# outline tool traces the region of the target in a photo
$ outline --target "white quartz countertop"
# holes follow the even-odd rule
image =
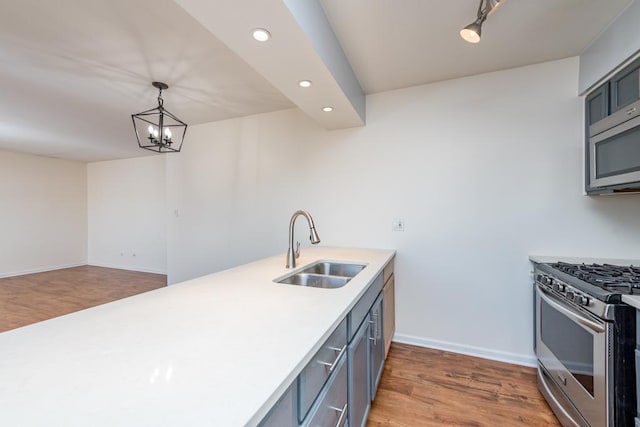
[[[273,279],[287,274],[284,254],[107,304],[6,332],[0,334],[0,426],[137,426],[252,426],[257,424],[286,389],[395,253],[391,250],[354,249],[315,247],[303,248],[298,263],[299,268],[321,259],[368,263],[367,267],[341,289],[322,289],[274,283]]]
[[[536,255],[530,255],[529,257],[530,261],[537,263],[553,263],[557,262],[578,263],[592,264],[593,263],[618,265],[627,266],[631,265],[636,266],[640,266],[640,260],[636,259],[623,259],[599,258],[577,257],[556,256]],[[639,309],[640,309],[640,295],[622,295],[622,301],[627,304]]]

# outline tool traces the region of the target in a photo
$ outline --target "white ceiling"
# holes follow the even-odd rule
[[[323,7],[364,90],[368,94],[487,72],[511,68],[579,55],[633,0],[504,0],[483,25],[481,42],[475,45],[465,42],[459,35],[459,30],[474,21],[479,0],[319,0]]]
[[[165,107],[190,125],[299,106],[305,109],[292,93],[281,88],[271,66],[269,73],[260,73],[247,64],[241,53],[227,48],[234,45],[225,33],[226,46],[216,34],[217,28],[199,24],[204,20],[194,18],[173,0],[0,0],[0,149],[88,161],[140,156],[150,153],[137,147],[129,115],[155,106],[157,93],[149,84],[156,79],[171,85],[164,95]],[[484,23],[482,40],[477,46],[466,43],[457,35],[460,28],[474,21],[478,0],[319,0],[366,94],[578,55],[633,0],[506,0]],[[281,66],[283,76],[289,79],[301,56],[293,53]],[[220,6],[221,11],[235,5],[229,0],[188,0],[192,3]],[[291,22],[275,21],[269,29],[275,35]],[[236,37],[247,39],[247,30],[241,27]],[[253,1],[257,5],[266,0],[242,0],[242,8]],[[308,97],[320,97],[323,91],[318,89]],[[297,47],[312,50],[311,42]],[[188,150],[188,131],[183,149]],[[287,3],[312,0],[281,0]]]

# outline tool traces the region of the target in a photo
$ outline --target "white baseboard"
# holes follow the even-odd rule
[[[165,275],[167,274],[166,271],[162,271],[154,269],[138,268],[133,268],[129,266],[124,266],[115,264],[90,262],[86,265],[109,268],[141,272],[151,273]]]
[[[24,270],[8,273],[0,273],[0,278],[4,278],[24,275],[57,270],[68,268],[70,268],[87,265],[86,261],[81,263],[75,263],[62,265],[50,266],[39,268]]]
[[[392,340],[393,341],[401,343],[442,350],[457,353],[503,362],[530,367],[537,367],[537,358],[533,355],[528,355],[498,351],[486,348],[472,346],[430,339],[395,333]]]

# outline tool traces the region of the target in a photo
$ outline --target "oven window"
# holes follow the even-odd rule
[[[542,341],[573,376],[593,397],[594,394],[594,342],[593,335],[550,306],[541,299],[540,330]]]
[[[596,174],[597,178],[601,178],[624,173],[636,172],[640,170],[640,132],[637,127],[612,137],[596,144],[595,148],[596,152],[595,156],[596,162]]]

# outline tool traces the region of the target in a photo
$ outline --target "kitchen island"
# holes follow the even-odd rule
[[[288,274],[283,254],[139,295],[0,334],[0,425],[41,426],[184,426],[250,426],[257,425],[349,312],[394,255],[394,251],[319,247],[304,249],[298,263],[299,269],[320,259],[367,263],[367,267],[342,288],[324,289],[274,283],[273,279]]]

